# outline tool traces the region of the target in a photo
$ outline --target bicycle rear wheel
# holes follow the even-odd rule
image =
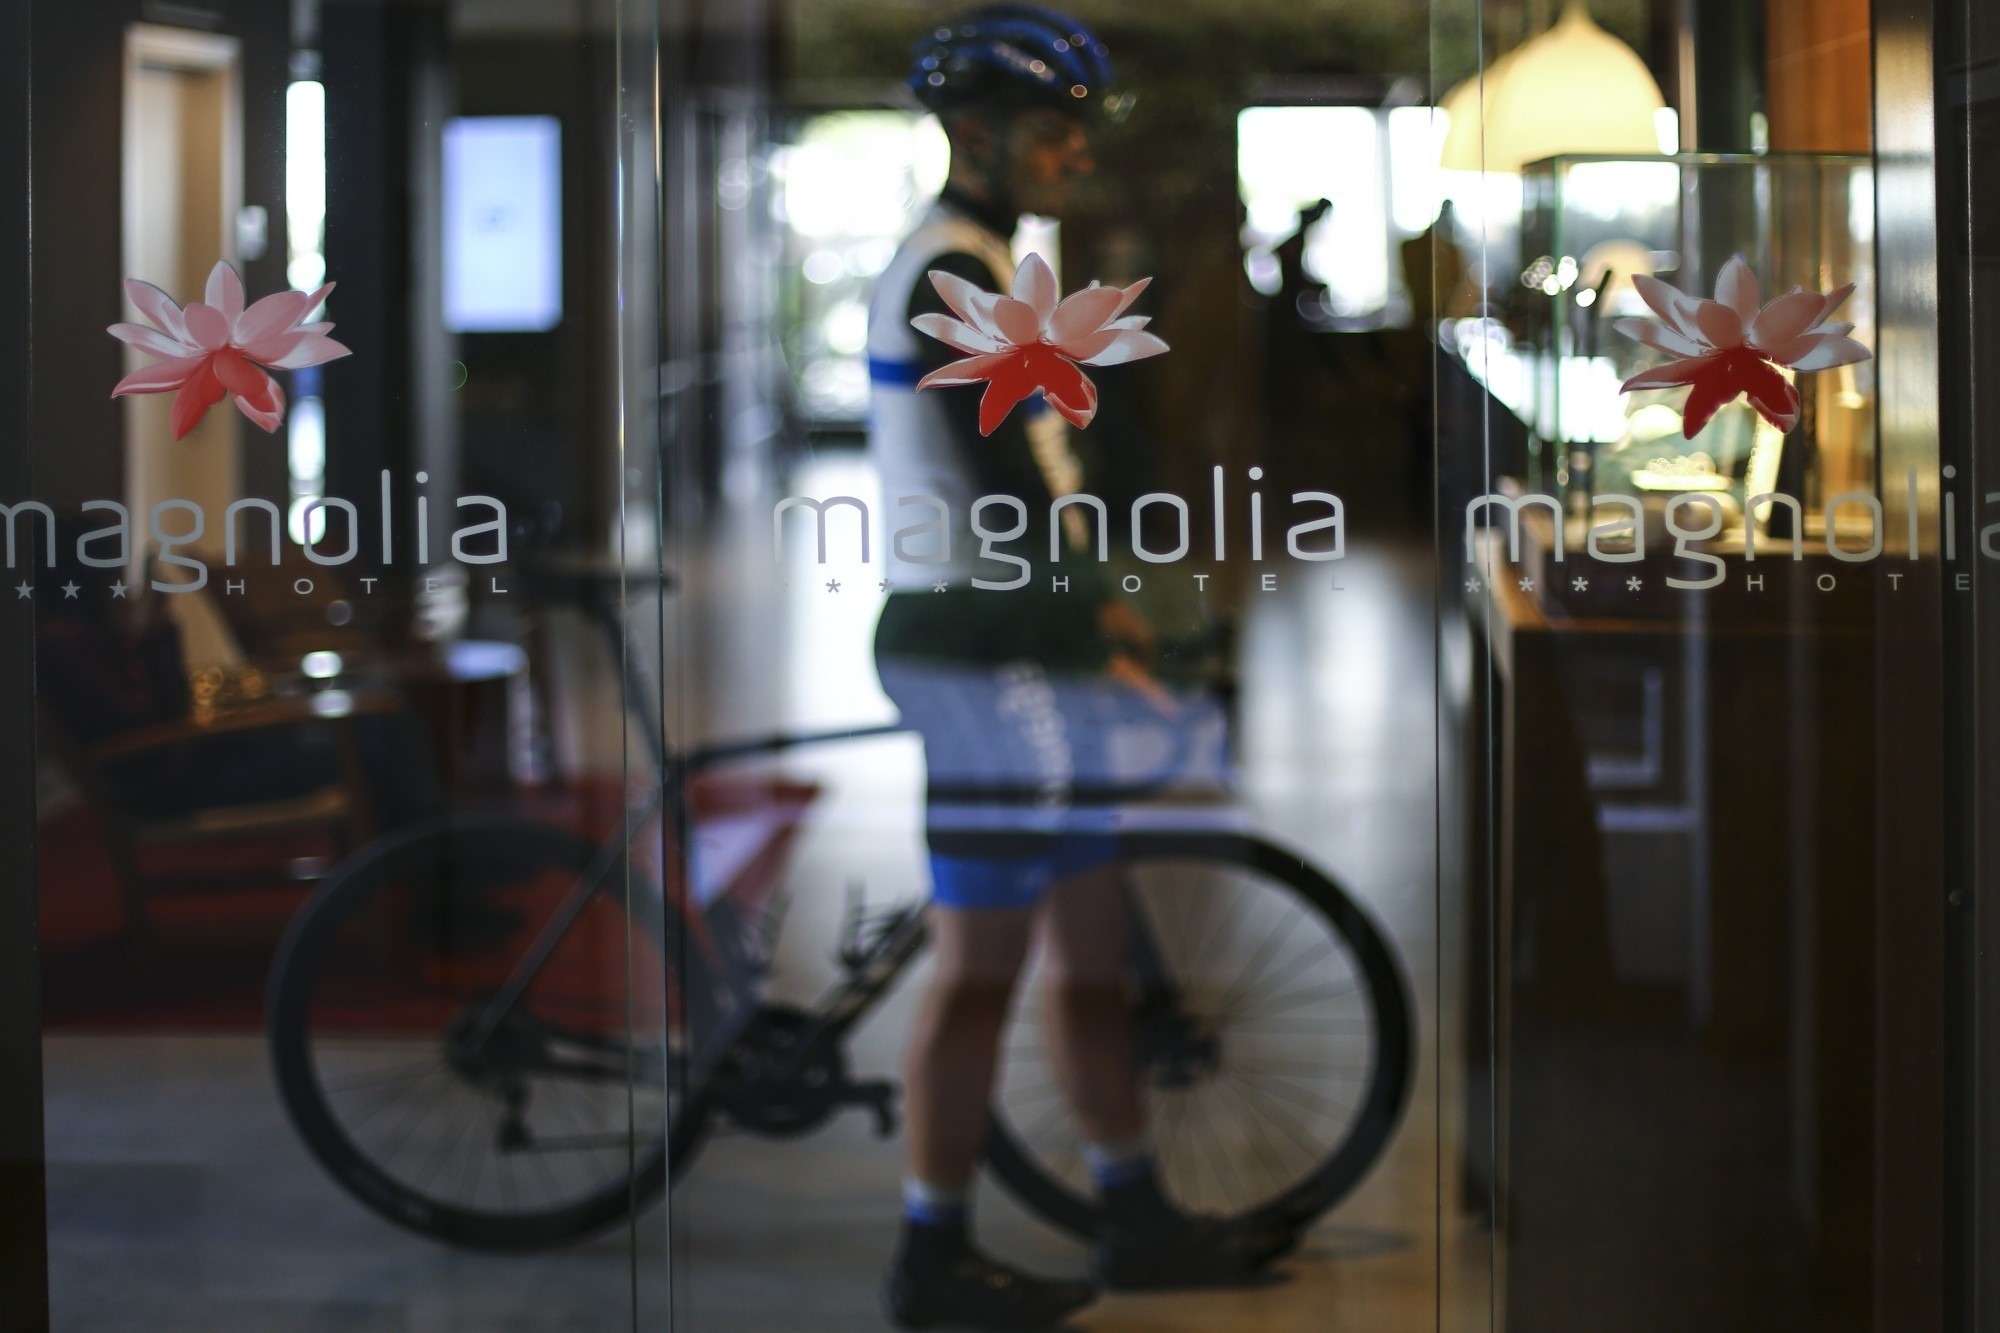
[[[332,876],[291,926],[275,963],[267,1008],[270,1045],[281,1098],[310,1151],[344,1188],[392,1222],[452,1244],[496,1251],[534,1249],[570,1243],[620,1220],[658,1194],[665,1185],[666,1065],[679,1056],[669,999],[686,964],[667,947],[658,892],[626,892],[623,857],[568,832],[501,816],[474,816],[422,825],[370,845]],[[504,997],[537,940],[550,943],[546,959],[511,1004]],[[579,896],[579,883],[594,876],[596,890]]]
[[[1131,976],[1137,1055],[1163,1188],[1181,1206],[1255,1226],[1305,1227],[1352,1191],[1385,1149],[1409,1092],[1412,1020],[1405,985],[1390,949],[1362,911],[1330,880],[1292,854],[1245,835],[1162,831],[1123,837],[1135,938]],[[1097,1222],[1081,1138],[1043,1044],[1039,966],[1029,971],[1010,1029],[985,1152],[995,1174],[1025,1205],[1062,1229],[1087,1238]]]

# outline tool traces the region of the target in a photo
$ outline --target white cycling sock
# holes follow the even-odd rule
[[[1146,1179],[1154,1173],[1153,1147],[1145,1137],[1102,1143],[1087,1143],[1084,1148],[1084,1156],[1094,1183],[1100,1191],[1111,1190]]]
[[[969,1187],[964,1185],[941,1185],[906,1177],[902,1185],[903,1213],[906,1220],[916,1225],[945,1226],[962,1224],[969,1215]]]

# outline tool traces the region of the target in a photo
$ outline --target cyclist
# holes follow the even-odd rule
[[[958,355],[912,330],[913,317],[948,310],[927,275],[943,270],[989,291],[1007,291],[1014,269],[1009,239],[1024,213],[1060,218],[1078,181],[1094,170],[1089,131],[1111,104],[1109,50],[1083,23],[1037,6],[1001,3],[937,26],[918,43],[909,85],[942,122],[952,147],[948,185],[885,272],[871,307],[872,450],[896,525],[909,523],[906,496],[936,516],[930,530],[899,534],[887,556],[892,588],[874,642],[882,685],[925,743],[935,968],[906,1052],[908,1151],[902,1232],[884,1287],[890,1317],[903,1327],[1037,1328],[1055,1322],[1093,1299],[1091,1284],[1031,1277],[985,1256],[968,1239],[968,1204],[1009,1005],[1032,942],[1042,942],[1054,1064],[1086,1139],[1103,1221],[1091,1258],[1098,1282],[1116,1288],[1212,1285],[1245,1279],[1287,1247],[1292,1237],[1246,1236],[1177,1211],[1162,1194],[1148,1149],[1122,964],[1126,924],[1114,842],[1105,815],[1077,807],[1077,794],[1106,777],[1103,718],[1113,690],[1139,690],[1165,702],[1144,666],[1151,636],[1083,559],[1062,565],[1067,591],[1036,570],[1020,590],[999,593],[968,586],[974,578],[1003,582],[1018,567],[978,559],[981,546],[1033,563],[1053,496],[1083,489],[1059,420],[1037,401],[982,438],[977,394],[962,389],[916,393],[917,380]],[[1030,522],[1009,541],[972,530],[974,500],[988,494],[1018,498]]]

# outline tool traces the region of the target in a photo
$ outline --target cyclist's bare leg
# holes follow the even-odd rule
[[[1164,1192],[1146,1133],[1130,996],[1126,984],[1127,948],[1132,925],[1121,865],[1113,864],[1057,882],[1046,901],[1041,929],[1044,950],[1045,1014],[1051,1058],[1084,1134],[1101,1220],[1092,1262],[1103,1285],[1118,1288],[1234,1285],[1245,1281],[1292,1244],[1291,1233],[1231,1233],[1215,1218],[1183,1212]]]
[[[885,1283],[885,1301],[898,1327],[967,1326],[994,1329],[1042,1328],[1054,1325],[1095,1298],[1089,1283],[1027,1275],[986,1257],[971,1243],[967,1193],[982,1144],[1004,1023],[1033,931],[1033,908],[985,910],[934,905],[929,909],[937,966],[913,1027],[906,1062],[909,1157],[900,1235]]]
[[[910,1178],[934,1186],[963,1187],[973,1177],[982,1144],[1002,1034],[1012,994],[1032,935],[1034,909],[976,910],[934,906],[929,909],[935,966],[911,1032],[906,1053],[907,1154]]]
[[[1051,1060],[1087,1139],[1098,1144],[1131,1143],[1143,1137],[1144,1121],[1134,1051],[1130,1002],[1123,975],[1129,922],[1120,866],[1110,864],[1057,882],[1046,899],[1041,926],[1046,994],[1044,1009]]]

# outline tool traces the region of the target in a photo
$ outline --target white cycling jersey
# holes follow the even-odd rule
[[[941,256],[960,252],[981,258],[992,271],[991,290],[1005,290],[1013,269],[1009,241],[941,199],[900,247],[876,285],[869,316],[868,355],[871,381],[870,446],[882,487],[885,568],[892,582],[913,589],[935,580],[961,581],[971,573],[976,551],[967,544],[970,507],[979,495],[973,467],[955,435],[941,395],[946,392],[975,393],[969,388],[918,393],[915,386],[927,369],[928,338],[910,326],[908,312],[917,289]],[[900,504],[904,496],[930,495],[946,503],[951,520],[949,557],[941,560],[943,540],[935,531],[912,535],[905,544],[912,561],[900,558],[893,533],[935,519],[933,506]]]

